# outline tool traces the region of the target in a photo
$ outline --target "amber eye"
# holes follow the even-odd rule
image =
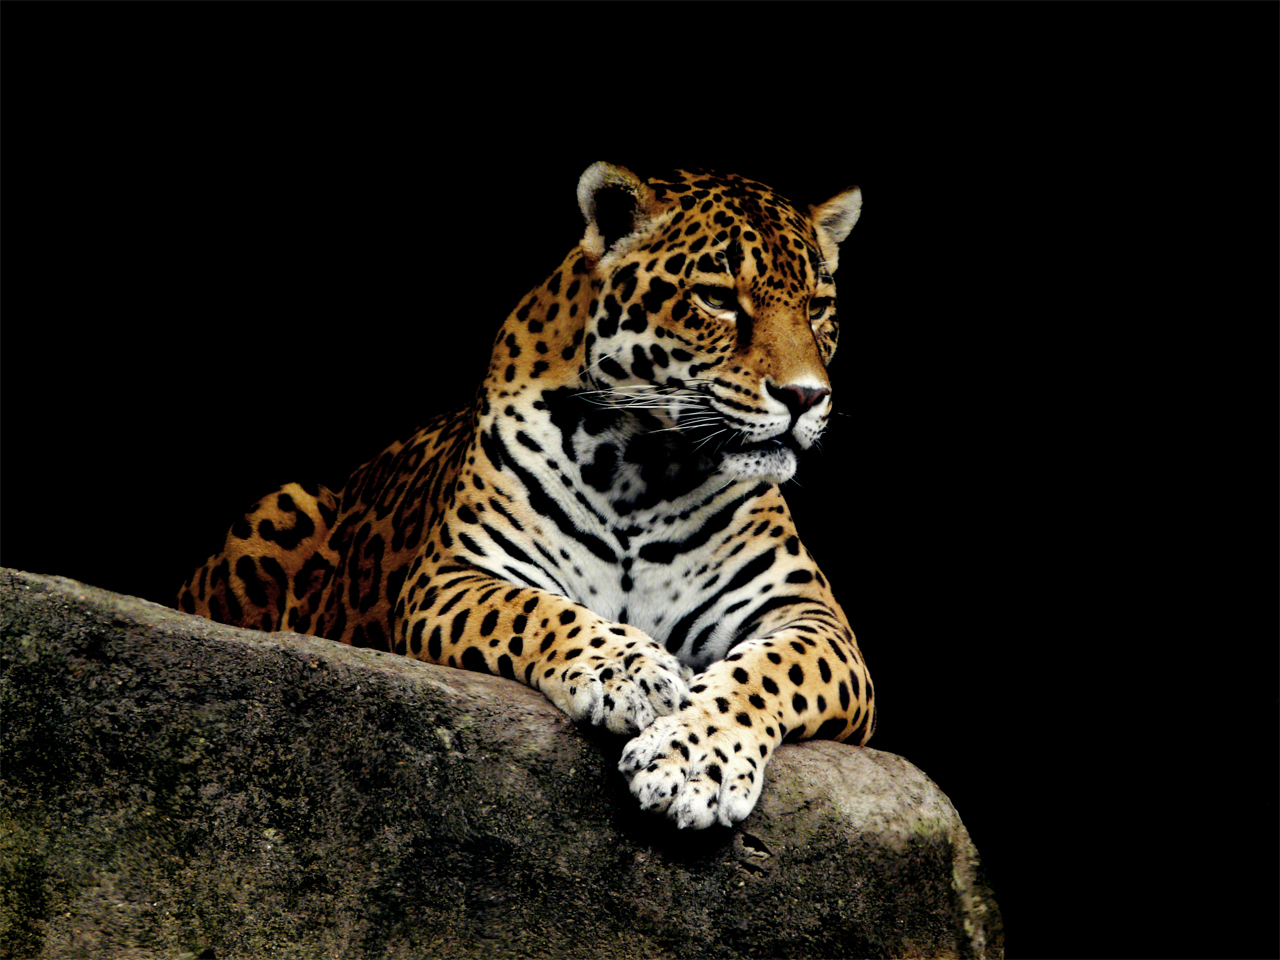
[[[820,297],[811,300],[809,306],[809,317],[811,321],[818,321],[827,313],[832,304],[832,298],[828,297]]]
[[[735,293],[731,288],[704,285],[700,285],[694,288],[694,292],[707,308],[714,311],[737,310],[737,303]]]

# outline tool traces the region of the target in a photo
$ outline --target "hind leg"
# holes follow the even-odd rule
[[[267,631],[286,629],[312,634],[320,590],[333,574],[333,562],[323,547],[337,514],[338,497],[324,486],[289,483],[255,503],[246,515],[232,525],[221,552],[213,556],[184,583],[177,596],[178,609],[228,624]]]

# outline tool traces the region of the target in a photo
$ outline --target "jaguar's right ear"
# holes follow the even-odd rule
[[[654,202],[654,192],[647,184],[626,168],[603,162],[595,162],[583,173],[578,184],[577,194],[579,206],[586,222],[586,229],[582,242],[583,250],[597,262],[607,254],[623,252],[628,246],[625,241],[649,224]]]

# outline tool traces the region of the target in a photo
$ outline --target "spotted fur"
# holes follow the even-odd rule
[[[436,418],[356,471],[340,493],[292,483],[260,501],[230,529],[224,546],[181,588],[179,608],[225,622],[267,630],[287,629],[505,677],[537,688],[569,715],[632,736],[619,765],[641,804],[691,828],[741,820],[756,804],[767,759],[782,741],[817,737],[864,743],[874,727],[873,687],[853,635],[827,581],[800,541],[778,485],[794,475],[797,455],[821,437],[833,405],[826,368],[838,340],[834,284],[839,248],[861,211],[856,187],[804,213],[765,186],[739,177],[684,171],[644,181],[622,168],[597,162],[582,176],[577,197],[587,225],[582,242],[509,314],[495,341],[487,375],[473,405]]]

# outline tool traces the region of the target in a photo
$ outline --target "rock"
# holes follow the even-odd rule
[[[441,956],[667,957],[1002,956],[1001,924],[969,838],[952,804],[922,772],[896,755],[826,742],[783,746],[770,763],[760,805],[739,828],[689,833],[639,811],[616,767],[623,740],[575,726],[537,693],[515,683],[307,637],[235,629],[59,578],[0,570],[0,771],[0,955],[7,957],[410,957]]]

